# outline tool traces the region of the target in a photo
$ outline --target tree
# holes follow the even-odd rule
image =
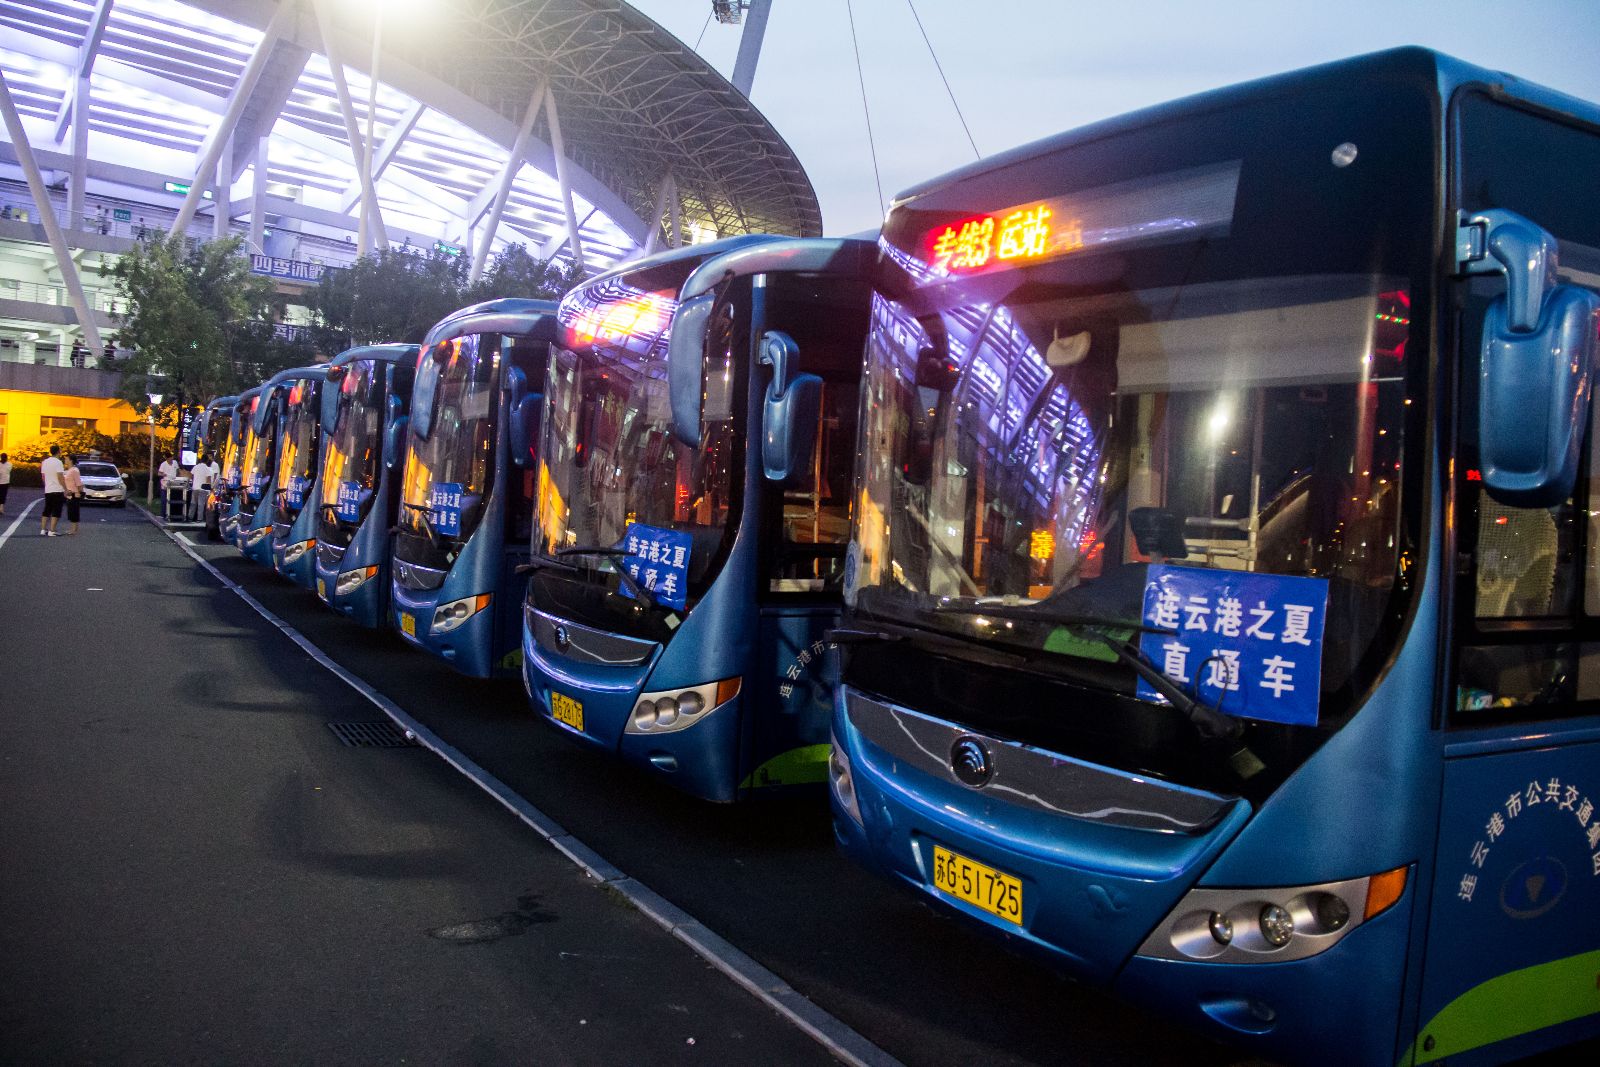
[[[319,347],[332,352],[357,345],[390,342],[420,343],[427,330],[441,318],[460,307],[467,266],[465,260],[436,251],[421,254],[385,248],[372,255],[360,257],[350,268],[325,271],[309,302],[318,324],[314,331]]]
[[[478,282],[467,284],[468,259],[436,251],[382,250],[360,259],[348,269],[326,271],[309,300],[318,325],[313,330],[318,348],[331,353],[354,345],[389,342],[421,343],[431,326],[458,309],[487,300],[505,297],[556,299],[583,278],[581,270],[536,258],[522,245],[511,245],[494,258]]]
[[[182,405],[200,403],[238,388],[242,374],[253,375],[263,361],[258,335],[263,328],[269,335],[274,291],[270,281],[250,273],[247,262],[239,253],[243,238],[234,237],[193,244],[184,236],[155,236],[138,243],[105,273],[113,277],[126,311],[119,319],[119,343],[135,352],[125,364],[118,394],[142,416],[151,411],[146,391],[161,392],[165,402],[155,411],[158,424],[172,424]],[[238,363],[239,355],[251,356],[248,373]]]
[[[556,300],[584,279],[585,273],[570,261],[565,267],[554,260],[541,260],[529,253],[524,245],[516,244],[507,247],[493,259],[479,280],[463,291],[463,306],[493,299],[515,297]]]

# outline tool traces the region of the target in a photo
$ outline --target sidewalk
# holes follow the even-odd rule
[[[626,904],[617,902],[452,770],[419,748],[345,748],[327,723],[376,721],[382,717],[176,550],[136,509],[85,509],[79,537],[39,539],[36,506],[0,550],[0,637],[7,665],[0,687],[0,915],[0,1061],[15,1062],[827,1063],[823,1050]],[[12,491],[0,535],[38,492]]]

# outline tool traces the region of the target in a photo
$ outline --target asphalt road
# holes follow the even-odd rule
[[[78,537],[38,538],[36,509],[0,548],[0,730],[0,1063],[828,1063],[823,1047],[725,977],[631,906],[602,888],[454,770],[421,748],[344,748],[326,724],[381,719],[372,707],[206,574],[133,510],[88,510]],[[0,533],[37,493],[13,491]]]
[[[906,1063],[1207,1065],[1234,1062],[1239,1055],[1039,966],[858,869],[835,850],[825,798],[721,807],[696,801],[573,743],[531,715],[520,683],[469,680],[387,633],[369,632],[326,610],[313,596],[196,533],[190,535],[205,558],[340,663],[527,799],[608,860],[685,910],[871,1041]]]

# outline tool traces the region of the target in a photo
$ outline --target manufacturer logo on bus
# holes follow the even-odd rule
[[[960,781],[975,788],[984,786],[991,780],[993,773],[992,761],[989,753],[983,744],[976,738],[966,737],[956,741],[951,750],[951,764],[953,772]]]
[[[567,651],[570,645],[570,633],[568,629],[565,625],[558,624],[554,628],[554,639],[558,649],[563,652]]]

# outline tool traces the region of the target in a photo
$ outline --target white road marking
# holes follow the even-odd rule
[[[10,538],[32,508],[37,504],[42,503],[42,499],[35,500],[26,505],[0,537],[0,548]]]

